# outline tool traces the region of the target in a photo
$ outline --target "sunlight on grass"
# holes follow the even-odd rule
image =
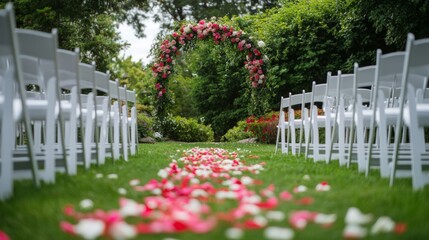
[[[294,193],[294,200],[290,202],[282,201],[276,209],[285,213],[286,219],[280,222],[270,223],[269,226],[291,227],[287,219],[293,210],[304,210],[337,214],[337,220],[329,229],[310,223],[304,230],[295,230],[295,239],[341,239],[343,230],[345,226],[344,217],[349,207],[356,207],[367,213],[374,214],[373,222],[364,226],[369,230],[379,216],[388,216],[396,222],[407,223],[407,231],[400,235],[392,233],[383,233],[376,235],[368,235],[367,239],[425,239],[429,234],[429,188],[426,187],[423,191],[413,192],[410,179],[397,179],[394,188],[389,188],[387,179],[380,179],[377,172],[372,172],[369,177],[359,174],[354,166],[349,169],[341,167],[335,161],[329,165],[322,163],[314,163],[301,157],[278,154],[274,154],[274,145],[215,143],[167,143],[149,145],[140,145],[138,156],[132,158],[127,162],[109,162],[99,167],[94,166],[89,170],[79,169],[78,176],[69,176],[58,174],[56,185],[45,185],[40,189],[35,189],[29,181],[20,181],[15,184],[14,197],[6,202],[0,202],[0,228],[13,239],[77,239],[60,230],[59,223],[68,219],[63,213],[64,207],[71,203],[78,211],[84,212],[89,210],[82,209],[78,204],[84,199],[92,199],[95,209],[111,210],[118,209],[118,200],[121,196],[117,190],[121,188],[126,190],[125,197],[141,201],[144,195],[133,190],[129,183],[130,180],[137,179],[143,184],[154,178],[158,179],[158,170],[168,165],[173,157],[179,157],[179,151],[197,146],[223,148],[229,151],[236,151],[238,147],[246,152],[241,160],[248,164],[266,162],[265,170],[253,178],[263,180],[263,185],[257,187],[263,188],[271,184],[275,186],[276,195],[283,191],[293,192],[294,187],[305,185],[309,191],[301,193]],[[159,234],[140,236],[136,239],[164,239],[168,237],[178,239],[225,239],[225,231],[231,226],[221,220],[213,232],[205,234],[182,233],[178,234]],[[241,239],[264,239],[263,230],[247,230]],[[332,189],[327,192],[319,192],[315,190],[316,185],[324,181],[328,182]],[[314,203],[307,205],[297,204],[295,200],[308,196],[314,199]],[[231,208],[235,204],[231,201],[230,205],[213,206],[214,211]],[[109,174],[117,174],[117,179],[108,178]],[[303,177],[308,174],[309,180]]]

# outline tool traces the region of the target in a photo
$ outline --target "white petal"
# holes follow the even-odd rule
[[[383,217],[379,217],[372,227],[371,230],[371,234],[375,234],[383,232],[391,232],[393,231],[395,227],[395,222],[390,218],[385,216]]]
[[[241,239],[243,235],[243,230],[239,228],[230,228],[226,230],[225,234],[227,238],[232,239]]]
[[[283,221],[285,218],[285,214],[283,212],[279,211],[268,211],[266,214],[267,219],[277,221]]]
[[[348,224],[364,224],[369,223],[372,219],[372,215],[370,214],[363,214],[359,209],[354,207],[350,207],[347,212],[345,218],[345,222]]]
[[[90,199],[84,199],[80,201],[80,207],[83,209],[89,209],[93,207],[93,201]]]
[[[124,188],[119,188],[118,191],[119,194],[122,195],[126,195],[127,194],[127,190]]]
[[[324,225],[328,225],[334,223],[336,219],[336,214],[324,214],[321,213],[317,214],[314,220],[315,223]]]
[[[343,232],[343,237],[347,239],[354,239],[363,238],[367,235],[367,231],[366,228],[359,226],[361,225],[355,224],[348,224],[345,228]]]
[[[114,174],[110,174],[106,177],[109,179],[118,179],[118,175],[113,173]]]
[[[136,186],[140,184],[140,180],[138,179],[134,179],[130,181],[129,184],[131,186]]]
[[[104,222],[100,220],[88,219],[83,219],[74,227],[76,234],[81,236],[85,239],[95,239],[101,235],[104,231],[105,226]]]
[[[266,239],[277,240],[288,240],[293,238],[294,237],[294,233],[292,229],[272,226],[265,229],[264,234],[264,235]]]
[[[134,238],[137,234],[136,229],[132,226],[128,224],[125,222],[117,222],[110,227],[110,235],[116,240],[120,240]]]

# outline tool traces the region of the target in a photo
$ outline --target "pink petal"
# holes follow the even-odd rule
[[[287,201],[289,201],[293,199],[293,195],[287,191],[284,191],[280,193],[280,199]]]
[[[0,230],[0,240],[10,240],[9,236],[7,234]]]
[[[62,230],[63,231],[70,234],[75,235],[74,225],[68,222],[63,221],[60,223],[60,227]]]

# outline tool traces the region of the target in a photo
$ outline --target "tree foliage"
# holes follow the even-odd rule
[[[198,0],[152,0],[151,5],[154,10],[159,9],[159,11],[155,15],[155,20],[161,23],[163,29],[174,29],[174,22],[191,21],[198,21],[201,19],[205,19],[213,17],[222,17],[226,16],[229,17],[247,14],[254,14],[279,5],[277,0]]]
[[[15,0],[14,5],[16,15],[17,27],[49,32],[54,28],[58,28],[59,38],[59,47],[71,50],[77,47],[81,48],[80,49],[82,61],[87,62],[95,61],[97,65],[97,69],[101,71],[108,71],[108,66],[119,54],[120,50],[127,46],[121,39],[116,29],[118,22],[126,22],[134,26],[137,32],[142,36],[144,27],[141,21],[146,18],[146,12],[149,6],[146,0],[119,1],[119,0],[108,1],[104,0],[72,0],[68,1],[48,0]],[[4,7],[7,0],[0,0],[0,7]]]

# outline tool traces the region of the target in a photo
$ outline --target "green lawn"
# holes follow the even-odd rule
[[[390,188],[386,179],[380,179],[376,171],[366,178],[363,174],[359,174],[355,166],[348,168],[339,167],[336,161],[328,165],[324,163],[314,163],[301,157],[296,157],[274,153],[274,145],[215,143],[177,143],[168,142],[149,145],[140,145],[138,156],[130,158],[128,162],[119,161],[115,163],[108,161],[105,165],[88,170],[80,169],[77,176],[57,175],[56,185],[45,185],[38,189],[34,188],[30,181],[16,182],[13,198],[5,202],[0,202],[0,230],[4,231],[13,239],[78,239],[62,232],[59,227],[60,221],[73,221],[62,213],[65,205],[72,204],[79,210],[79,201],[89,198],[94,201],[95,208],[107,210],[118,208],[118,188],[122,187],[128,190],[126,197],[138,200],[142,200],[142,193],[133,192],[128,183],[131,179],[139,178],[143,184],[153,178],[159,179],[157,172],[171,161],[171,156],[178,156],[177,151],[198,146],[222,148],[232,151],[239,149],[251,150],[248,154],[260,156],[257,158],[242,158],[248,164],[253,163],[266,162],[265,169],[261,174],[252,177],[263,181],[263,187],[274,183],[277,193],[286,190],[292,192],[293,188],[299,185],[306,185],[309,189],[306,193],[295,194],[295,197],[311,196],[315,199],[313,204],[304,206],[282,201],[277,209],[286,213],[286,217],[293,210],[298,209],[337,214],[337,220],[331,228],[325,228],[311,223],[303,230],[295,230],[295,239],[342,239],[342,232],[345,226],[344,217],[348,208],[354,206],[366,213],[372,213],[375,218],[372,223],[365,225],[370,229],[377,217],[388,216],[395,221],[407,223],[407,230],[404,234],[382,233],[374,236],[370,235],[366,239],[429,239],[429,188],[416,192],[412,191],[410,179],[397,180],[394,187]],[[193,239],[225,239],[225,231],[229,226],[224,222],[220,222],[215,230],[206,234],[183,233],[179,234],[158,234],[141,236],[137,239],[160,239],[171,238],[184,240]],[[263,239],[263,230],[250,230],[245,232],[243,239]],[[327,181],[333,188],[328,192],[318,192],[313,189],[320,181]],[[268,225],[289,227],[286,219],[282,222],[273,222]],[[107,179],[109,173],[116,173],[119,179]],[[94,176],[99,172],[105,176],[99,179]],[[310,175],[310,180],[302,179],[305,174]]]

